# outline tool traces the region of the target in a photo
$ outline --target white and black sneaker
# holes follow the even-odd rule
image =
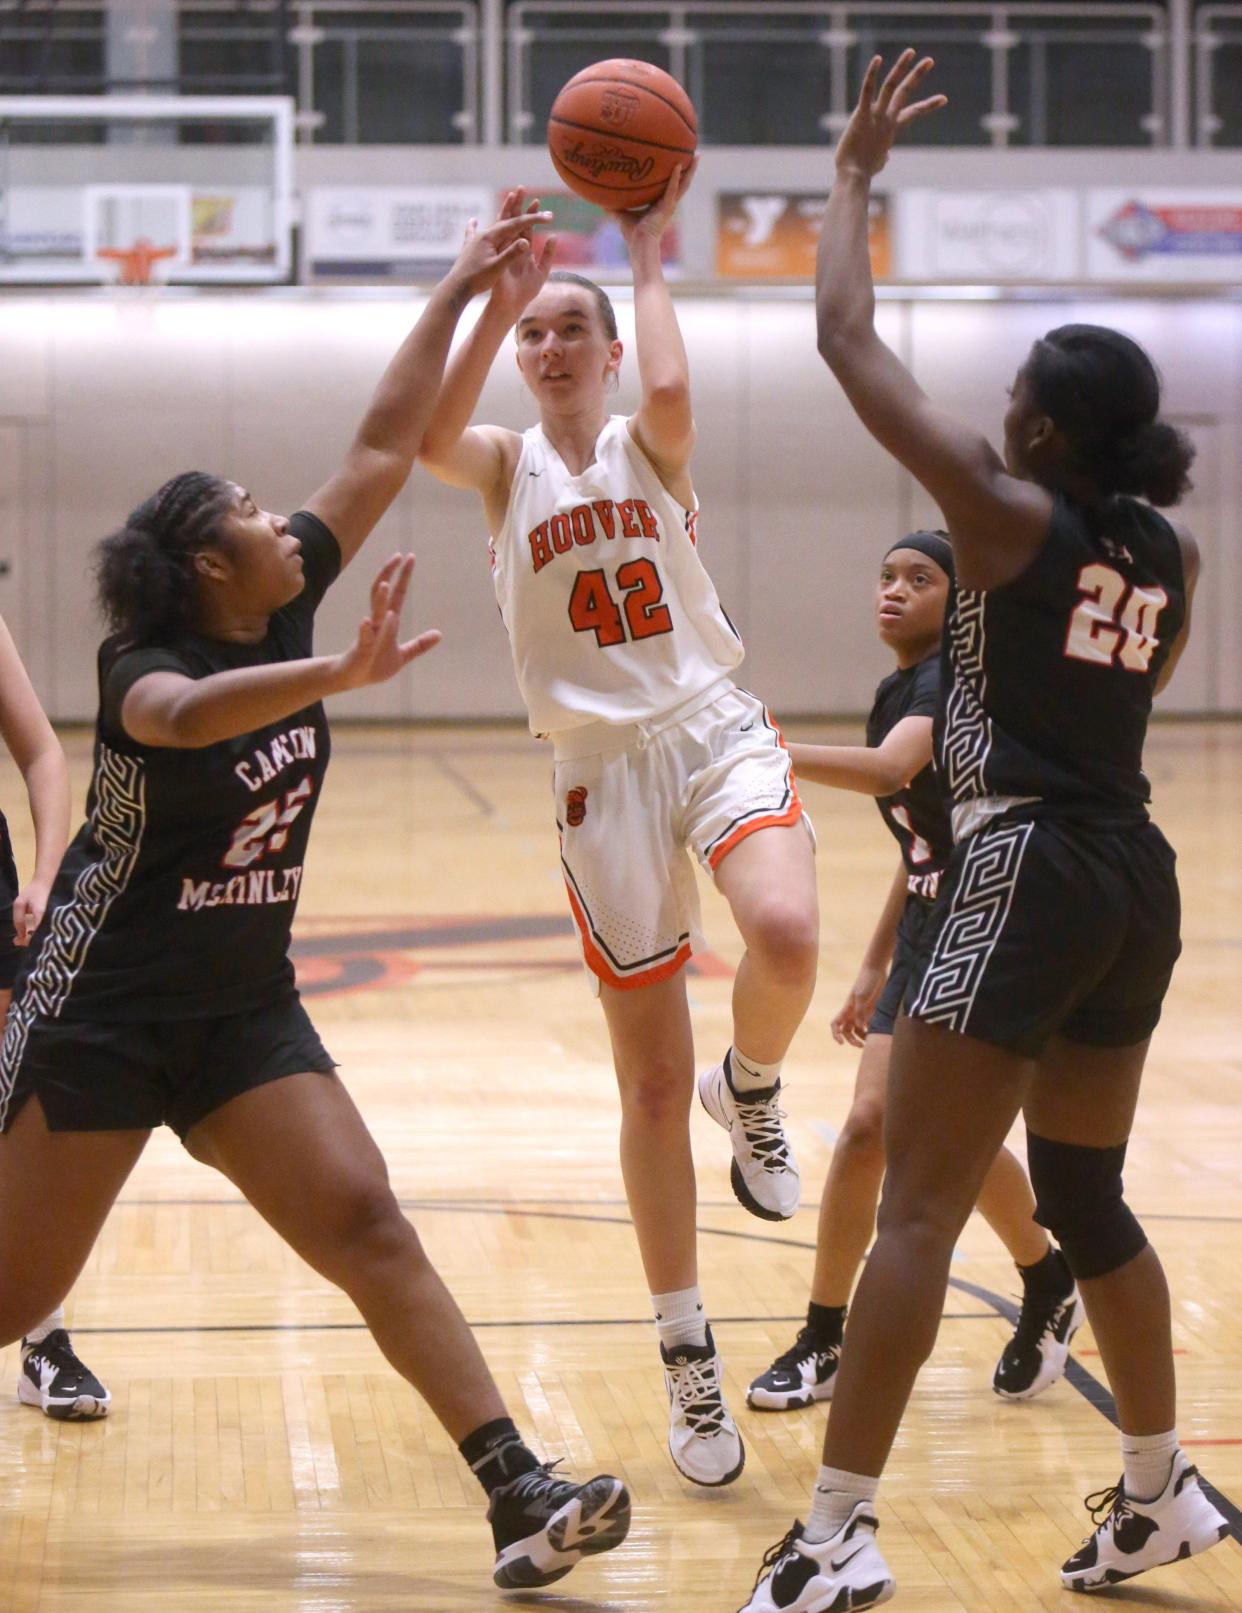
[[[1077,1289],[1074,1285],[1066,1294],[1030,1289],[1025,1292],[1015,1332],[999,1358],[993,1377],[993,1390],[1007,1400],[1020,1401],[1035,1397],[1063,1376],[1072,1340],[1085,1318],[1085,1309]]]
[[[521,1589],[545,1586],[565,1577],[582,1558],[608,1551],[624,1542],[631,1522],[630,1496],[623,1483],[610,1475],[600,1475],[580,1485],[555,1476],[551,1462],[522,1474],[492,1492],[488,1509],[497,1555],[492,1578],[501,1589]]]
[[[708,1326],[705,1346],[683,1345],[660,1346],[670,1404],[669,1450],[675,1465],[686,1478],[699,1485],[716,1488],[733,1482],[744,1469],[745,1453],[742,1439],[723,1399],[723,1364]]]
[[[30,1344],[23,1339],[21,1349],[21,1366],[17,1386],[18,1399],[25,1404],[39,1407],[48,1417],[58,1420],[94,1420],[107,1415],[111,1397],[108,1391],[75,1354],[67,1330],[57,1327],[38,1343]]]
[[[699,1076],[698,1089],[701,1103],[713,1120],[729,1132],[734,1156],[731,1168],[731,1183],[736,1197],[749,1212],[765,1220],[778,1221],[790,1219],[799,1207],[800,1173],[782,1126],[784,1111],[779,1107],[780,1081],[772,1087],[737,1094],[728,1078],[729,1054],[724,1062]]]
[[[860,1501],[843,1527],[826,1542],[812,1544],[803,1539],[803,1525],[797,1521],[784,1538],[766,1553],[750,1598],[738,1613],[851,1613],[879,1605],[894,1596],[895,1581],[875,1542],[876,1519]]]
[[[1126,1496],[1123,1483],[1087,1497],[1085,1504],[1095,1520],[1105,1514],[1095,1530],[1061,1568],[1063,1586],[1076,1592],[1105,1589],[1158,1566],[1184,1559],[1211,1548],[1230,1534],[1230,1525],[1201,1491],[1197,1470],[1179,1449],[1174,1455],[1170,1477],[1160,1495],[1152,1501],[1135,1501]]]
[[[810,1326],[803,1326],[793,1346],[777,1357],[769,1368],[751,1382],[747,1394],[747,1404],[754,1409],[781,1411],[807,1407],[816,1402],[829,1400],[833,1394],[841,1348],[840,1342],[826,1345],[819,1341]]]

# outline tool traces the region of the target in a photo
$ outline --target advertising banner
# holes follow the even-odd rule
[[[1087,192],[1086,241],[1087,272],[1091,278],[1156,283],[1209,282],[1242,282],[1242,189],[1182,189],[1137,187],[1133,189],[1093,189]]]
[[[306,278],[378,281],[392,279],[438,278],[457,257],[469,219],[489,220],[495,214],[496,194],[489,186],[434,185],[411,187],[311,187],[306,195],[304,252]]]
[[[1071,280],[1081,277],[1079,237],[1080,194],[1072,189],[961,191],[918,188],[902,191],[897,199],[897,272],[901,279],[959,282],[1048,281]]]
[[[718,192],[717,203],[716,273],[725,277],[753,279],[813,279],[820,227],[827,198],[825,192],[759,190]],[[892,248],[890,234],[889,198],[883,193],[872,193],[869,236],[873,275],[878,279],[888,279],[892,271]]]

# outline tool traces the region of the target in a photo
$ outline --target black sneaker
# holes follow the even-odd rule
[[[752,1381],[747,1392],[747,1404],[755,1409],[779,1411],[806,1407],[816,1402],[830,1399],[833,1393],[841,1348],[840,1342],[825,1346],[817,1341],[810,1327],[803,1326],[793,1346],[777,1357],[768,1369]]]
[[[605,1552],[623,1543],[630,1526],[630,1497],[623,1483],[605,1474],[579,1485],[554,1476],[552,1462],[521,1475],[491,1493],[488,1512],[497,1551],[493,1579],[501,1589],[524,1589],[548,1585],[566,1576],[581,1558]]]
[[[994,1392],[1008,1400],[1019,1401],[1033,1398],[1062,1377],[1071,1343],[1085,1317],[1085,1309],[1075,1285],[1067,1294],[1028,1289],[1025,1293],[1016,1330],[997,1363],[993,1379]]]
[[[59,1420],[93,1420],[106,1416],[111,1397],[107,1390],[74,1353],[67,1330],[58,1327],[37,1344],[29,1344],[23,1339],[21,1349],[21,1367],[17,1388],[18,1399],[25,1404],[39,1407],[48,1417]]]

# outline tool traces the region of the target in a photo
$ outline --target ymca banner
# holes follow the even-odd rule
[[[1242,283],[1242,189],[1208,188],[1201,189],[1136,187],[1131,189],[1092,189],[1086,193],[1086,254],[1088,275],[1094,279],[1173,283],[1197,282]]]
[[[916,188],[900,192],[896,206],[897,271],[901,279],[956,282],[1051,281],[1073,280],[1081,276],[1079,236],[1080,194],[1072,189],[961,191]]]
[[[717,194],[716,272],[723,277],[753,279],[814,279],[817,246],[827,197],[824,192],[756,190],[728,191]],[[888,195],[872,192],[869,222],[869,243],[873,275],[878,279],[888,279],[893,271]]]

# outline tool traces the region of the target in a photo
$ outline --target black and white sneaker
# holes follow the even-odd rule
[[[867,1509],[868,1503],[859,1502],[844,1526],[826,1542],[812,1544],[803,1538],[803,1526],[799,1521],[765,1556],[750,1597],[738,1613],[851,1613],[879,1605],[894,1596],[895,1580],[875,1542],[876,1518]]]
[[[747,1394],[747,1404],[755,1409],[780,1411],[807,1407],[815,1402],[829,1400],[833,1394],[841,1347],[839,1342],[827,1346],[820,1344],[809,1326],[803,1326],[793,1346],[777,1357],[769,1368],[751,1382]]]
[[[1029,1400],[1063,1377],[1072,1339],[1085,1318],[1085,1309],[1075,1285],[1067,1294],[1028,1289],[1025,1293],[1015,1332],[999,1358],[993,1377],[993,1389],[999,1396],[1014,1401]]]
[[[75,1354],[67,1330],[58,1327],[35,1345],[22,1340],[21,1365],[17,1387],[18,1399],[25,1404],[39,1407],[48,1417],[58,1420],[93,1420],[106,1416],[112,1396]]]
[[[492,1578],[501,1589],[522,1589],[546,1586],[564,1577],[583,1557],[605,1553],[624,1542],[631,1522],[630,1498],[626,1487],[616,1478],[602,1474],[580,1485],[554,1476],[550,1462],[520,1475],[491,1494],[488,1511],[497,1553]]]
[[[723,1398],[723,1364],[708,1327],[705,1346],[680,1345],[660,1347],[670,1404],[669,1451],[676,1468],[690,1481],[710,1488],[732,1483],[742,1472],[745,1460],[744,1443]]]
[[[1127,1497],[1122,1483],[1087,1497],[1085,1504],[1095,1520],[1105,1513],[1094,1532],[1062,1566],[1061,1577],[1064,1587],[1078,1592],[1105,1589],[1158,1566],[1187,1558],[1210,1548],[1230,1534],[1230,1524],[1209,1501],[1200,1488],[1197,1470],[1180,1450],[1175,1453],[1169,1479],[1159,1497],[1144,1503]]]
[[[781,1089],[779,1079],[772,1088],[736,1093],[728,1077],[728,1053],[724,1062],[701,1074],[698,1081],[699,1100],[712,1119],[729,1133],[734,1157],[731,1166],[731,1185],[738,1200],[751,1214],[769,1221],[787,1220],[797,1212],[800,1194],[800,1173],[782,1125],[785,1114],[779,1103]]]

